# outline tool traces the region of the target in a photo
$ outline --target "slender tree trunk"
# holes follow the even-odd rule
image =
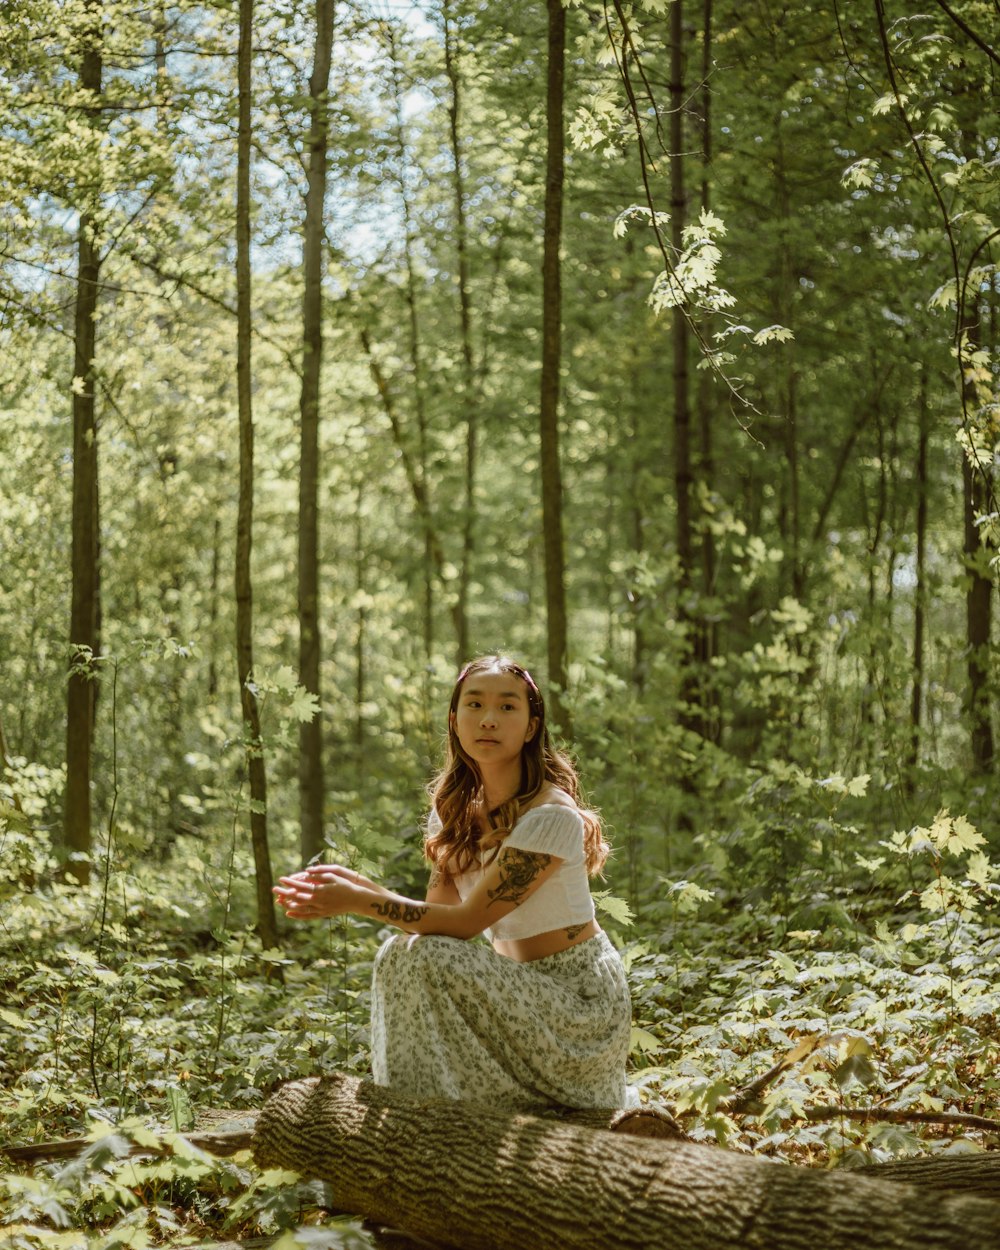
[[[912,680],[910,712],[910,741],[907,761],[908,783],[913,784],[920,756],[921,729],[923,716],[924,650],[926,606],[928,598],[926,580],[926,548],[929,486],[928,479],[929,408],[927,392],[927,372],[925,364],[921,369],[919,385],[918,406],[919,423],[916,474],[917,496],[916,523],[916,582],[914,596]]]
[[[874,520],[869,524],[868,547],[868,577],[867,610],[869,633],[865,688],[862,697],[861,720],[870,727],[874,724],[879,679],[878,666],[883,650],[881,645],[882,635],[878,590],[878,562],[885,524],[887,501],[887,483],[885,437],[882,406],[877,392],[873,399],[873,413],[877,442],[876,453],[879,466],[879,481]],[[874,736],[870,736],[865,748],[874,754]]]
[[[988,493],[985,475],[990,470],[982,465],[973,467],[967,456],[963,456],[962,470],[964,527],[963,532],[963,553],[967,576],[966,607],[966,629],[968,692],[967,707],[973,770],[983,775],[993,771],[995,755],[990,688],[990,652],[992,581],[982,559],[984,551],[976,518],[989,512]],[[963,337],[970,351],[979,345],[978,322],[974,309],[967,309],[963,318]],[[967,411],[974,412],[977,401],[975,382],[970,379],[965,382],[964,402]]]
[[[434,592],[437,578],[441,571],[435,556],[436,542],[429,503],[428,476],[428,438],[423,357],[418,308],[414,221],[408,177],[410,166],[403,109],[404,87],[401,76],[395,26],[391,21],[386,23],[392,79],[395,132],[404,233],[403,237],[406,274],[405,299],[407,311],[408,343],[412,382],[412,397],[417,426],[416,471],[426,505],[422,514],[424,547],[423,572],[423,639],[425,661],[429,669],[434,653]],[[455,620],[464,619],[465,610],[464,605]],[[464,188],[460,193],[464,211]],[[472,454],[474,470],[475,447],[473,442]],[[463,363],[469,366],[463,350]],[[458,85],[453,83],[453,96]]]
[[[701,710],[697,658],[700,649],[697,642],[698,624],[692,606],[696,569],[694,524],[692,514],[693,481],[689,360],[690,338],[687,316],[682,308],[674,307],[672,323],[672,378],[673,386],[674,482],[676,501],[677,599],[677,619],[684,632],[684,647],[680,680],[680,724],[701,736],[704,732],[704,722]],[[670,12],[670,105],[671,244],[675,257],[683,251],[683,232],[687,222],[687,198],[684,157],[685,128],[684,123],[685,97],[683,1],[674,0]]]
[[[319,425],[323,339],[322,290],[325,204],[328,160],[329,90],[335,9],[334,0],[316,0],[314,62],[310,81],[308,157],[303,256],[304,291],[303,304],[303,355],[300,406],[300,457],[298,558],[299,684],[320,699],[321,634],[319,611]],[[317,855],[323,846],[324,793],[322,715],[320,711],[309,721],[299,725],[299,754],[300,854],[304,864]]]
[[[794,344],[789,344],[784,353],[784,445],[786,469],[782,522],[782,530],[788,553],[787,565],[790,571],[790,591],[795,598],[801,599],[804,588],[804,570],[801,553],[800,476],[798,433],[798,407],[797,376],[794,358]],[[791,240],[791,202],[785,153],[785,140],[780,113],[774,120],[776,147],[775,183],[778,202],[778,219],[775,224],[778,240],[778,287],[775,300],[776,320],[785,325],[790,323],[789,303],[794,279]]]
[[[239,0],[237,198],[236,223],[237,333],[237,390],[240,440],[238,513],[235,570],[236,622],[236,647],[251,802],[250,821],[256,880],[258,928],[265,950],[278,946],[266,817],[266,777],[257,700],[249,682],[253,669],[253,622],[251,560],[253,522],[254,440],[251,385],[251,333],[252,327],[250,243],[251,84],[253,0]]]
[[[985,774],[993,771],[995,752],[990,691],[990,651],[992,583],[982,564],[982,545],[976,519],[987,511],[987,494],[982,478],[983,468],[973,469],[967,457],[963,460],[964,551],[969,581],[966,597],[968,708],[971,752],[974,772]]]
[[[465,414],[466,437],[465,491],[461,557],[459,564],[458,590],[454,611],[457,658],[459,665],[469,658],[468,595],[475,552],[476,480],[478,453],[478,421],[472,341],[466,203],[461,145],[461,116],[462,90],[449,0],[443,0],[442,8],[444,41],[445,70],[449,85],[449,139],[452,157],[460,324],[462,405]]]
[[[364,762],[366,731],[364,710],[367,685],[366,656],[367,642],[367,621],[366,592],[367,565],[364,549],[364,516],[363,512],[364,490],[363,483],[359,479],[356,492],[355,521],[355,590],[357,606],[357,619],[355,641],[355,709],[354,742],[357,773],[357,787],[363,794],[366,780]]]
[[[547,95],[547,156],[542,273],[543,279],[541,384],[540,389],[540,446],[547,615],[548,669],[553,719],[565,737],[572,733],[564,697],[567,687],[567,625],[559,425],[561,342],[561,271],[560,254],[564,177],[564,71],[566,28],[566,13],[561,0],[547,0],[548,26]]]
[[[710,525],[703,525],[700,536],[702,610],[699,614],[696,652],[701,678],[700,701],[703,718],[702,732],[715,744],[721,743],[722,730],[718,693],[712,677],[712,662],[719,649],[718,625],[706,609],[716,593],[716,554],[714,533]],[[712,70],[713,0],[702,0],[702,44],[700,102],[702,125],[702,153],[701,208],[705,213],[711,209],[711,188],[710,173],[713,155],[711,121],[712,94],[710,84]],[[709,371],[703,370],[698,374],[697,403],[700,440],[698,479],[707,500],[716,492],[712,420],[714,411],[712,381]],[[712,318],[706,315],[702,324],[702,334],[707,342],[712,333]]]
[[[78,265],[74,328],[72,529],[71,552],[70,672],[67,689],[66,745],[66,783],[64,797],[64,838],[69,853],[83,857],[73,861],[68,870],[82,883],[89,878],[92,841],[90,787],[91,783],[96,671],[92,661],[99,649],[98,504],[98,435],[96,419],[96,314],[99,294],[100,258],[94,237],[96,225],[92,210],[81,204],[78,229]],[[87,111],[94,118],[99,117],[103,67],[100,46],[100,7],[91,3],[79,75],[80,88],[95,102]]]
[[[209,628],[210,650],[208,676],[208,695],[212,700],[217,696],[219,687],[217,648],[217,634],[220,592],[220,569],[222,546],[222,528],[221,521],[217,512],[212,529],[212,542],[209,584]]]
[[[677,589],[680,613],[687,619],[687,600],[693,583],[694,545],[691,511],[692,466],[691,461],[691,420],[689,386],[689,336],[687,320],[680,308],[674,308],[672,322],[674,429],[674,478],[676,498],[676,541],[678,561]],[[675,256],[682,252],[687,209],[684,160],[684,79],[683,0],[675,0],[671,6],[670,115],[671,243]]]

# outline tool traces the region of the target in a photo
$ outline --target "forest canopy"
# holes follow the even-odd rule
[[[671,1101],[694,1137],[824,1165],[991,1140],[981,1127],[908,1125],[905,1113],[996,1115],[998,1040],[997,652],[1000,163],[995,2],[963,0],[924,6],[657,0],[626,4],[397,2],[7,0],[0,54],[0,1111],[7,1144],[106,1131],[113,1140],[254,1107],[278,1080],[337,1067],[363,1074],[374,925],[337,923],[318,935],[277,922],[270,876],[328,854],[422,890],[421,836],[455,668],[473,653],[511,652],[535,673],[614,846],[599,913],[625,955],[635,1006],[632,1079],[647,1097]],[[239,1162],[128,1163],[118,1144],[83,1167],[0,1178],[0,1205],[22,1247],[175,1240],[198,1230],[294,1227],[312,1200]],[[727,1097],[789,1053],[798,1057],[755,1104],[732,1115]],[[898,1112],[904,1120],[832,1118],[832,1103]],[[363,1244],[347,1225],[330,1245]]]

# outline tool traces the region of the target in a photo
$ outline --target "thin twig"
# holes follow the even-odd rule
[[[968,1127],[994,1133],[1000,1132],[1000,1122],[979,1116],[961,1113],[943,1113],[896,1110],[878,1107],[866,1108],[845,1108],[837,1106],[819,1106],[805,1109],[804,1115],[809,1121],[822,1121],[840,1118],[863,1121],[874,1120],[891,1123],[918,1123]]]

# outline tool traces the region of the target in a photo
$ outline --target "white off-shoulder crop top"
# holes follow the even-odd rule
[[[547,931],[587,923],[595,917],[595,908],[589,889],[584,846],[584,822],[577,809],[560,804],[543,804],[526,811],[500,845],[558,857],[561,861],[557,869],[520,905],[484,932],[491,941],[504,941],[528,938]],[[492,861],[492,850],[480,852],[480,863],[453,878],[460,897],[464,901],[482,877],[485,865]],[[442,827],[437,811],[431,811],[428,823],[429,832],[434,832]]]

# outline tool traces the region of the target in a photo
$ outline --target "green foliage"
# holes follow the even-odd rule
[[[988,64],[941,8],[901,16],[883,33],[872,10],[848,5],[839,25],[822,6],[715,5],[712,32],[686,20],[684,112],[688,223],[678,252],[663,247],[671,211],[663,72],[670,56],[666,0],[648,0],[598,23],[571,5],[563,291],[562,457],[570,616],[572,748],[616,850],[598,893],[602,921],[622,944],[636,1003],[632,1080],[674,1102],[694,1136],[818,1165],[980,1142],[974,1133],[805,1115],[818,1106],[998,1112],[996,773],[970,776],[966,594],[973,573],[995,575],[999,512],[990,493],[974,517],[981,549],[964,554],[963,461],[995,493],[997,426],[995,89]],[[81,1161],[3,1174],[2,1213],[18,1247],[137,1246],[285,1229],[279,1248],[358,1245],[356,1227],[311,1224],[324,1196],[299,1183],[199,1156],[175,1136],[222,1107],[237,1117],[283,1078],[335,1068],[365,1071],[368,986],[377,933],[360,925],[286,931],[281,950],[262,951],[256,936],[229,577],[234,533],[232,12],[188,3],[152,11],[103,3],[106,111],[95,115],[75,84],[92,4],[8,4],[0,62],[0,605],[0,724],[8,749],[0,767],[0,1114],[4,1141],[91,1133]],[[464,251],[460,257],[440,12],[416,21],[341,13],[332,92],[321,453],[323,688],[318,701],[294,677],[302,153],[312,14],[294,0],[258,9],[254,180],[255,646],[274,867],[297,867],[297,727],[320,715],[326,740],[328,853],[413,894],[424,882],[419,833],[454,666],[456,587],[471,519],[469,647],[517,650],[544,682],[546,643],[536,421],[544,48],[536,6],[454,4],[458,155],[466,189]],[[70,343],[76,213],[92,210],[103,261],[98,360],[102,638],[87,667],[96,691],[93,885],[81,890],[59,878],[70,528],[68,413],[78,381]],[[693,566],[681,569],[675,416],[680,390],[664,314],[681,305],[693,318],[688,376]],[[645,201],[620,65],[629,52],[653,202]],[[725,1099],[783,1059],[785,1071],[739,1116]],[[990,6],[955,0],[954,11],[983,31]],[[466,339],[455,292],[463,268],[472,306]],[[127,1158],[155,1130],[167,1154]],[[470,441],[476,446],[469,519],[464,506]],[[995,693],[1000,651],[984,662]]]
[[[898,856],[923,856],[932,877],[893,902],[891,879],[864,898],[844,894],[836,909],[803,908],[813,927],[787,928],[782,917],[776,930],[759,915],[760,900],[713,910],[701,920],[675,914],[662,934],[662,952],[637,943],[629,961],[638,1026],[633,1041],[639,1064],[635,1084],[674,1103],[694,1137],[810,1162],[888,1157],[948,1146],[963,1130],[947,1127],[944,1138],[918,1126],[838,1117],[835,1110],[873,1106],[888,1111],[996,1113],[1000,1086],[992,1074],[1000,1051],[995,1025],[1000,1003],[996,986],[1000,946],[994,891],[946,888],[941,870],[942,857],[967,855],[966,867],[991,884],[998,871],[979,849],[980,837],[964,818],[953,820],[942,812],[929,829],[917,828],[884,844]],[[786,1068],[734,1119],[725,1100],[780,1062]],[[809,1110],[834,1107],[832,1115],[810,1122]],[[747,954],[751,939],[761,954]],[[973,1134],[966,1148],[979,1148]]]

